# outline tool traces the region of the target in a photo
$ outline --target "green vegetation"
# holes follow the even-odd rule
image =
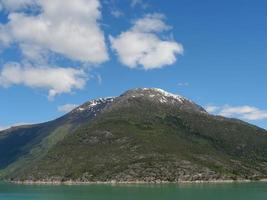
[[[88,182],[89,181],[140,181],[153,182],[168,181],[172,182],[181,181],[232,179],[251,179],[255,180],[267,177],[267,131],[235,119],[228,119],[209,115],[200,108],[188,101],[184,102],[182,106],[171,103],[164,103],[155,102],[143,95],[133,98],[127,93],[101,109],[96,117],[86,120],[79,120],[80,124],[72,123],[68,120],[61,120],[60,126],[55,126],[55,122],[51,122],[55,128],[38,142],[34,139],[36,145],[23,145],[30,150],[24,156],[16,155],[17,160],[13,162],[7,159],[10,164],[1,165],[5,172],[3,177],[13,180],[23,180],[64,181],[71,180]],[[5,137],[0,133],[0,143],[4,144],[9,136],[17,133],[9,132]],[[26,134],[31,127],[21,132]],[[2,160],[8,157],[0,157]]]

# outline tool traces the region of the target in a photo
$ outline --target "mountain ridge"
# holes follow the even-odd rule
[[[113,181],[118,182],[168,182],[191,181],[199,180],[204,181],[225,180],[262,179],[267,177],[267,131],[239,120],[210,115],[200,106],[181,96],[172,94],[156,88],[139,88],[130,90],[117,97],[103,98],[86,102],[60,118],[49,122],[25,127],[19,127],[0,132],[0,171],[0,175],[5,179],[16,181],[50,181],[105,182]]]

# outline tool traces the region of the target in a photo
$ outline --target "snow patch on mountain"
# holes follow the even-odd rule
[[[88,111],[95,112],[100,111],[100,109],[101,105],[105,105],[114,101],[114,98],[113,97],[110,97],[106,98],[102,98],[90,101],[80,106],[73,111],[74,112],[81,112]]]
[[[158,88],[144,88],[141,90],[150,92],[155,93],[161,95],[161,97],[159,99],[160,102],[163,103],[167,103],[168,101],[167,97],[168,98],[171,98],[176,100],[180,102],[181,103],[183,103],[186,99],[187,101],[187,99],[179,95],[174,94],[170,93]],[[153,97],[157,96],[154,94],[150,94],[149,96],[153,98]]]

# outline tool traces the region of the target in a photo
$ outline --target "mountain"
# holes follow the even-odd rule
[[[111,181],[122,182],[177,182],[182,181],[241,180],[246,179],[257,180],[267,178],[267,131],[239,120],[210,115],[200,106],[182,96],[171,94],[160,89],[142,88],[128,91],[118,97],[94,100],[84,104],[62,117],[53,121],[42,124],[12,128],[8,130],[0,132],[0,170],[2,178],[17,181],[54,181],[103,182]]]
[[[40,159],[56,144],[67,136],[73,133],[80,127],[95,117],[106,104],[110,103],[114,99],[110,98],[101,99],[90,101],[79,107],[71,112],[60,118],[50,122],[35,125],[31,125],[15,127],[9,129],[4,131],[0,132],[0,176],[5,176],[8,174],[13,174],[13,176],[18,174],[30,165]]]

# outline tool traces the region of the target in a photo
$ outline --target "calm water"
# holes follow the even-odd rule
[[[0,182],[0,200],[151,200],[196,200],[194,199],[201,200],[267,200],[267,183],[252,183],[230,184],[205,184],[171,185],[126,185],[122,186],[102,185],[76,186],[27,186],[19,185],[1,184]]]

